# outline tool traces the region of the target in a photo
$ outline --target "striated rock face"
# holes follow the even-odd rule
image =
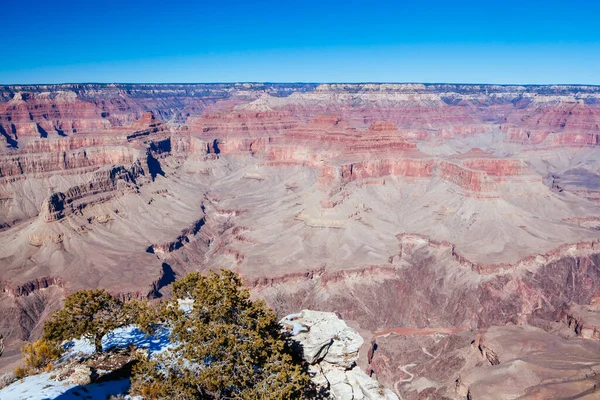
[[[0,88],[0,204],[0,330],[6,337],[1,369],[17,361],[19,345],[40,335],[43,322],[67,294],[79,289],[103,287],[122,298],[158,298],[169,295],[171,282],[190,271],[229,268],[239,271],[255,296],[264,299],[282,316],[301,309],[335,311],[366,339],[356,356],[357,337],[329,342],[326,362],[321,357],[325,342],[312,342],[311,360],[352,369],[331,369],[341,391],[354,390],[367,372],[403,398],[475,398],[487,395],[478,376],[468,381],[472,365],[503,366],[507,345],[484,333],[511,325],[522,327],[533,340],[566,340],[565,349],[598,338],[597,298],[600,281],[600,128],[600,89],[584,86],[395,85],[212,84],[208,85],[93,85],[5,86]],[[558,377],[546,372],[518,387],[532,387]],[[524,373],[536,364],[517,361],[511,367]],[[569,364],[569,358],[561,353],[555,356]],[[528,331],[537,327],[549,336]],[[471,347],[478,334],[484,339]]]
[[[47,222],[51,222],[60,219],[64,217],[65,203],[65,199],[66,197],[64,193],[54,193],[47,199],[42,204],[40,212],[40,216]]]
[[[333,313],[304,310],[300,313],[287,316],[280,322],[289,333],[290,339],[301,354],[304,360],[310,364],[310,372],[314,382],[320,386],[324,386],[332,399],[383,399],[398,400],[397,396],[364,373],[357,365],[359,350],[363,343],[362,337],[355,331],[349,327]]]
[[[65,215],[79,211],[84,208],[99,203],[103,202],[118,194],[118,192],[135,191],[134,183],[136,178],[143,174],[142,167],[134,165],[132,169],[128,170],[121,166],[99,170],[93,173],[88,183],[84,185],[74,186],[64,193],[61,192],[53,194],[43,202],[39,216],[47,223],[62,219]]]
[[[492,180],[488,178],[487,173],[480,171],[474,171],[449,162],[442,162],[439,167],[440,169],[440,177],[443,179],[455,184],[464,189],[475,192],[481,192],[483,193],[494,192],[498,190],[497,185]]]

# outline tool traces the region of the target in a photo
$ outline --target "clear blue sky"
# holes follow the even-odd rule
[[[0,65],[0,83],[119,82],[226,82],[231,81],[312,82],[451,82],[492,83],[573,83],[600,84],[600,1],[509,0],[449,1],[329,1],[325,0],[235,1],[216,0],[206,1],[154,0],[139,1],[53,0],[17,0],[2,2],[2,61]]]

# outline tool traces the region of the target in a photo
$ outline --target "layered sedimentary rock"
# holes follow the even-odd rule
[[[524,326],[524,336],[543,341],[564,339],[566,348],[587,348],[598,336],[596,301],[600,282],[600,145],[600,89],[581,86],[407,85],[324,85],[216,84],[212,85],[75,85],[0,87],[0,94],[0,197],[0,331],[6,336],[5,364],[15,361],[19,344],[40,334],[42,322],[67,294],[82,288],[103,287],[124,298],[167,296],[172,281],[190,271],[229,268],[239,271],[256,296],[264,298],[281,316],[306,308],[336,312],[366,339],[362,353],[377,345],[369,363],[362,355],[357,362],[403,398],[486,398],[485,379],[471,368],[493,352],[503,364],[500,337],[514,334],[505,324]],[[521,392],[550,390],[555,371],[546,371],[517,386]],[[503,377],[533,368],[525,346],[523,359],[498,370]],[[484,337],[491,351],[475,350],[467,342],[488,329],[499,335]],[[409,345],[423,360],[391,356]],[[565,365],[577,378],[580,370],[566,357]],[[444,337],[436,348],[419,341]],[[406,345],[393,338],[410,335]]]

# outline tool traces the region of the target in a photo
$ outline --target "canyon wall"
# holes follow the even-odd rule
[[[239,272],[255,296],[264,298],[281,316],[307,308],[337,313],[366,337],[372,354],[363,367],[403,398],[485,398],[484,378],[472,369],[483,361],[507,376],[502,354],[513,350],[502,338],[523,326],[523,340],[533,337],[543,341],[597,339],[596,306],[599,285],[600,153],[600,88],[589,86],[522,86],[391,84],[276,84],[88,85],[0,86],[0,260],[0,327],[6,346],[4,366],[16,362],[18,345],[39,335],[44,319],[74,290],[103,287],[123,298],[158,298],[169,295],[172,281],[190,271],[229,268]],[[552,370],[535,381],[535,390],[549,390],[544,383],[556,377]],[[439,366],[420,347],[440,359]]]

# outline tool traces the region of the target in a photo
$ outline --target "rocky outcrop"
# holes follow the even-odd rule
[[[50,222],[58,220],[64,218],[65,205],[65,201],[66,197],[64,193],[55,193],[48,197],[44,202],[41,207],[40,215],[46,222]]]
[[[563,314],[563,321],[573,333],[580,337],[588,339],[600,340],[600,316],[598,300],[598,296],[594,296],[591,300],[589,305],[585,305],[573,304],[559,314]]]
[[[115,164],[121,164],[128,165],[134,162],[138,157],[138,153],[133,149],[122,147],[101,147],[75,150],[54,153],[51,149],[48,153],[38,154],[29,153],[20,155],[0,156],[0,160],[2,167],[0,170],[0,182],[5,181],[9,178],[25,174],[46,175],[53,172],[60,171],[68,174],[71,170],[84,169],[76,172],[84,172],[97,169],[99,167]]]
[[[88,184],[71,187],[64,193],[61,192],[53,194],[46,199],[42,205],[39,216],[46,222],[53,222],[61,219],[70,213],[73,213],[88,206],[106,201],[114,196],[119,192],[135,191],[135,179],[144,174],[143,169],[138,165],[133,164],[131,169],[127,169],[122,166],[117,166],[98,171],[94,173]]]
[[[292,346],[300,352],[304,360],[310,365],[309,370],[312,379],[317,385],[326,387],[331,397],[335,399],[383,399],[398,400],[397,396],[364,373],[357,365],[359,350],[363,343],[362,337],[355,331],[349,327],[333,313],[320,312],[304,310],[300,313],[287,316],[280,322],[293,342]]]
[[[118,379],[129,378],[131,375],[132,368],[137,362],[136,355],[144,354],[146,349],[135,349],[133,345],[125,348],[112,348],[103,353],[88,355],[67,355],[67,359],[58,361],[57,365],[50,375],[50,379],[67,384],[71,384],[82,386],[92,383],[98,383],[107,382]]]
[[[37,279],[29,281],[23,284],[17,286],[13,285],[9,282],[4,282],[0,281],[0,290],[7,293],[13,297],[18,297],[27,296],[38,290],[48,288],[53,286],[61,288],[64,286],[63,280],[59,277],[52,276],[48,276]]]
[[[146,251],[153,254],[162,255],[172,252],[182,247],[185,243],[189,243],[192,237],[198,234],[198,233],[206,221],[205,218],[200,218],[192,223],[189,227],[185,228],[174,240],[163,243],[153,244],[148,247]]]
[[[494,196],[498,189],[496,183],[489,178],[486,172],[482,171],[472,170],[453,163],[443,161],[439,165],[439,169],[440,177],[468,191],[475,192],[488,193]]]
[[[93,372],[89,366],[77,364],[73,364],[62,367],[53,374],[55,380],[73,384],[78,385],[87,385],[92,382]]]

